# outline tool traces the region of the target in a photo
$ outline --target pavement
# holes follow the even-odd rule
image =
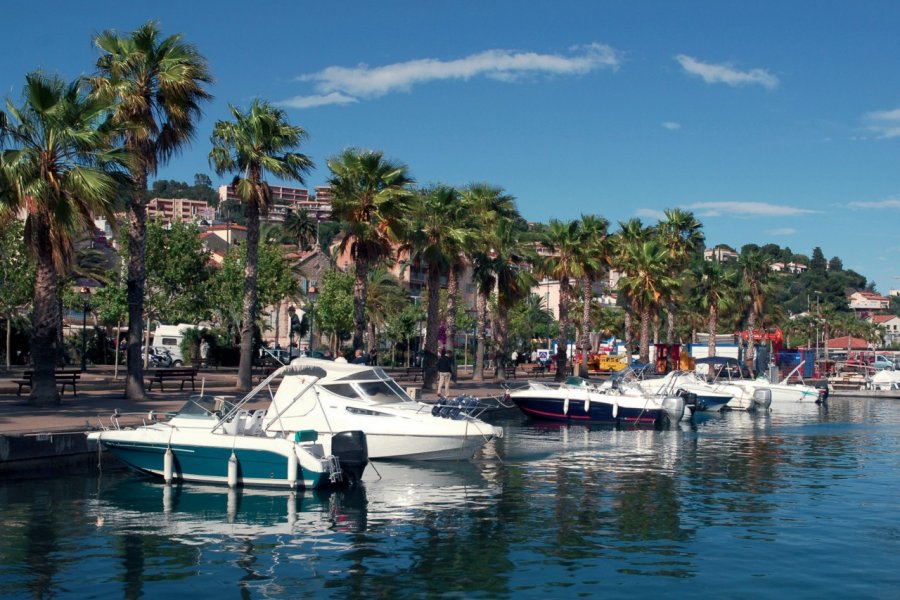
[[[15,369],[11,372],[0,372],[0,435],[21,435],[85,431],[108,427],[115,412],[120,415],[119,420],[121,425],[141,424],[152,411],[158,414],[176,411],[192,394],[199,393],[202,386],[206,394],[241,396],[235,389],[236,369],[202,370],[198,376],[196,390],[191,392],[189,383],[183,391],[176,386],[172,390],[147,392],[147,400],[136,401],[128,400],[124,394],[124,371],[121,367],[116,377],[111,367],[89,367],[79,379],[77,396],[67,387],[59,405],[48,407],[29,406],[25,391],[21,397],[16,395],[16,385],[11,381],[22,377],[21,369]],[[506,390],[504,384],[491,381],[473,382],[469,373],[459,373],[457,382],[451,384],[450,392],[452,396],[466,394],[481,398],[503,397]],[[399,380],[400,387],[420,389],[419,398],[425,402],[435,402],[438,397],[434,391],[422,390],[422,382],[409,383]],[[505,385],[516,387],[526,384],[526,379],[510,379]]]

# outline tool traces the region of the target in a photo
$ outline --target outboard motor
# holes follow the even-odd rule
[[[818,390],[818,398],[816,402],[821,404],[827,401],[829,395],[829,391],[828,387],[827,382],[818,382],[813,385]]]
[[[662,407],[667,417],[671,423],[678,423],[682,418],[685,412],[685,399],[680,396],[670,396],[663,399],[662,403]]]
[[[353,485],[360,481],[364,470],[368,463],[368,451],[365,433],[361,431],[343,431],[333,435],[331,442],[331,453],[337,458],[341,468],[342,480],[349,485]]]
[[[768,389],[758,388],[754,390],[749,409],[747,410],[755,410],[768,411],[772,402],[772,392]]]

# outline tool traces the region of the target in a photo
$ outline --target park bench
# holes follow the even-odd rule
[[[64,394],[66,386],[71,387],[73,395],[77,395],[77,382],[80,378],[81,371],[73,370],[58,369],[54,371],[56,382],[60,387],[60,395]],[[24,372],[23,379],[12,381],[18,385],[17,396],[21,395],[23,388],[32,388],[33,371],[29,370]]]
[[[391,370],[390,376],[397,381],[410,382],[415,382],[424,376],[422,367],[408,367],[396,370]]]
[[[152,391],[153,384],[158,382],[160,391],[164,391],[164,383],[167,381],[180,380],[181,384],[180,389],[184,390],[184,384],[189,381],[191,384],[191,389],[195,391],[195,380],[198,370],[195,368],[166,368],[153,370],[148,387],[148,391]]]
[[[516,365],[512,364],[514,365],[507,365],[504,367],[504,371],[505,377],[510,378],[510,377],[515,378],[516,378]]]

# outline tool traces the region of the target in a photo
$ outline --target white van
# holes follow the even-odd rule
[[[183,336],[184,330],[196,327],[190,324],[166,325],[159,324],[156,328],[153,333],[152,345],[159,348],[168,350],[173,359],[172,367],[180,367],[184,362],[180,346]]]

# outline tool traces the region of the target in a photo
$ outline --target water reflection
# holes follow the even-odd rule
[[[737,596],[756,596],[761,584],[786,595],[805,591],[795,572],[811,569],[824,582],[839,570],[815,565],[852,565],[871,570],[866,583],[883,583],[893,576],[880,570],[878,556],[893,556],[900,548],[891,510],[900,445],[900,410],[895,403],[830,401],[828,406],[802,405],[796,411],[754,415],[742,412],[712,415],[693,424],[661,429],[536,424],[513,417],[501,422],[508,435],[489,444],[478,461],[444,464],[376,463],[356,489],[331,492],[286,492],[193,485],[167,486],[122,473],[0,484],[0,596],[51,596],[78,590],[82,595],[137,597],[177,592],[186,584],[204,596],[280,597],[365,596],[567,596],[595,594],[603,586],[639,586],[644,596],[734,589]]]

